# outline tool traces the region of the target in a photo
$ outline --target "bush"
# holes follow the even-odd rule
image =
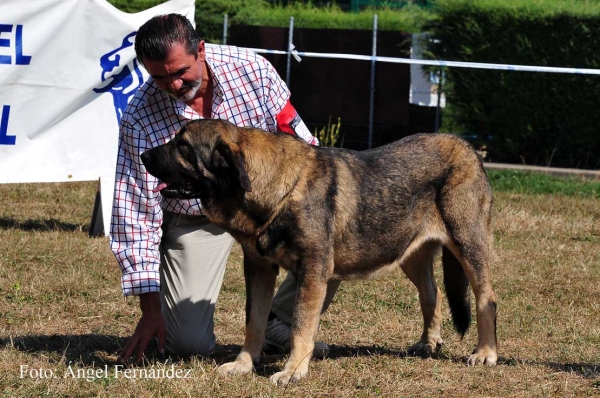
[[[196,29],[202,38],[211,43],[222,43],[224,15],[227,14],[230,21],[238,19],[238,14],[242,13],[246,10],[257,10],[262,9],[268,6],[264,0],[196,0],[195,17],[196,25]]]
[[[373,29],[373,15],[378,14],[378,30],[386,30],[406,32],[420,32],[425,24],[433,19],[435,15],[420,7],[411,5],[398,9],[386,7],[376,8],[368,8],[356,13],[347,13],[334,4],[322,7],[315,6],[310,3],[293,3],[287,6],[274,5],[270,7],[256,8],[246,8],[240,11],[234,22],[240,24],[260,26],[283,27],[289,26],[289,18],[294,16],[294,27],[320,29]]]
[[[385,7],[365,9],[356,13],[349,13],[344,11],[334,3],[318,7],[309,2],[305,3],[298,3],[294,2],[284,6],[277,4],[272,5],[264,0],[196,0],[195,11],[196,28],[201,37],[212,43],[222,43],[224,15],[228,14],[229,24],[282,27],[288,27],[290,16],[294,16],[294,26],[300,28],[372,29],[374,13],[378,15],[378,29],[408,32],[420,32],[423,25],[434,17],[432,13],[420,7],[410,4],[400,9]],[[165,1],[163,0],[109,0],[111,4],[123,11],[132,13],[141,11],[152,7]]]
[[[463,68],[448,68],[446,91],[448,107],[444,114],[444,126],[452,126],[464,134],[493,137],[492,148],[494,161],[585,168],[600,168],[600,115],[599,109],[600,76],[487,70]],[[429,26],[430,31],[439,44],[431,46],[429,50],[437,59],[475,62],[563,67],[600,68],[600,37],[596,34],[600,29],[600,5],[596,2],[568,2],[573,7],[566,7],[565,2],[541,0],[535,2],[520,0],[505,2],[486,0],[467,2],[463,0],[440,0],[437,4],[438,17]]]

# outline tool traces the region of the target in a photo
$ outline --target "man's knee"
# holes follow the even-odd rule
[[[197,355],[204,356],[209,356],[216,346],[215,337],[212,331],[205,333],[203,333],[197,329],[180,329],[176,334],[167,337],[167,350],[179,356],[186,357]]]

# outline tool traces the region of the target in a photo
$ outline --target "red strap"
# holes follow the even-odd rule
[[[294,128],[298,122],[294,119],[301,120],[299,117],[297,112],[288,99],[286,104],[279,114],[276,117],[277,124],[279,130],[287,133],[292,135],[296,135]]]

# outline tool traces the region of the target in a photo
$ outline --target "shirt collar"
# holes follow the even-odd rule
[[[210,72],[209,75],[212,80],[213,86],[213,102],[218,101],[219,103],[223,100],[224,94],[224,90],[219,79],[218,71],[218,67],[211,57],[210,57],[208,53],[205,59],[206,64]]]

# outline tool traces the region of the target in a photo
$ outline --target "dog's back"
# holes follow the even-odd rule
[[[483,165],[473,148],[465,141],[455,136],[442,134],[420,134],[368,151],[355,151],[331,148],[308,148],[299,144],[304,150],[301,178],[295,185],[288,209],[299,217],[293,218],[298,230],[293,251],[331,253],[334,262],[318,272],[331,272],[331,277],[341,279],[358,279],[374,277],[400,267],[418,288],[425,322],[429,331],[409,351],[428,355],[442,342],[439,335],[441,317],[433,272],[434,257],[441,251],[446,293],[456,330],[462,335],[467,331],[471,320],[469,284],[473,286],[479,305],[478,314],[481,331],[479,347],[469,359],[469,364],[494,364],[496,360],[495,312],[496,308],[494,295],[489,284],[488,266],[492,256],[492,193]],[[292,263],[280,262],[282,266],[293,269],[297,256],[280,256],[292,259]]]
[[[309,215],[300,219],[300,223],[320,223],[329,216],[334,217],[331,237],[334,243],[336,275],[343,279],[363,278],[397,266],[419,246],[424,242],[434,240],[444,244],[452,241],[450,228],[469,228],[457,221],[478,218],[490,221],[491,199],[491,190],[481,162],[469,144],[455,136],[442,134],[423,134],[412,136],[388,145],[366,151],[356,151],[328,148],[315,148],[315,161],[310,162],[314,168],[306,173],[306,185],[311,189],[302,189],[301,203],[319,202],[312,209],[320,214],[316,218]],[[323,244],[330,244],[330,238],[323,236]],[[314,231],[315,225],[307,226]],[[319,177],[311,179],[311,174]]]

